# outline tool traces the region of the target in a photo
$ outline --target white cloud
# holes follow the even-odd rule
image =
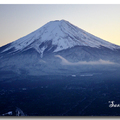
[[[41,59],[40,58],[39,63],[46,63],[46,61],[45,61]]]
[[[70,62],[61,56],[59,55],[55,55],[55,57],[57,57],[61,59],[62,60],[61,64],[64,65],[101,65],[106,64],[104,65],[109,64],[116,64],[114,62],[106,61],[101,59],[97,61],[91,61],[87,62],[85,61],[73,62],[75,63]]]

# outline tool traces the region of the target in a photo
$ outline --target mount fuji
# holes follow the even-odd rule
[[[102,69],[106,66],[119,66],[120,62],[120,46],[111,43],[101,39],[77,27],[73,25],[69,22],[64,20],[55,20],[57,21],[53,21],[49,22],[40,28],[33,32],[15,41],[4,46],[0,47],[0,71],[11,71],[16,72],[20,74],[44,75],[53,74],[79,74],[79,72],[88,70],[94,68],[94,66],[96,70],[96,66],[104,66]]]

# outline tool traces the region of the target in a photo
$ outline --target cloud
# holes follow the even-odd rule
[[[41,59],[40,58],[39,63],[46,63],[46,61],[45,61]]]
[[[116,64],[114,62],[106,61],[101,59],[97,61],[91,61],[87,62],[85,61],[73,62],[75,63],[70,62],[61,56],[59,55],[55,55],[55,57],[57,57],[61,59],[62,60],[61,64],[64,65],[101,65],[112,64]]]

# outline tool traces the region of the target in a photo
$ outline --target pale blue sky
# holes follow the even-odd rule
[[[107,5],[101,5],[89,4],[91,5],[83,4],[85,5],[79,4],[72,4],[68,5],[64,4],[59,4],[55,5],[49,4],[50,5],[44,4],[32,5],[22,5],[16,4],[18,5],[2,5],[1,3],[0,8],[0,46],[4,45],[8,43],[16,40],[30,33],[39,28],[45,24],[50,21],[57,20],[65,19],[66,20],[82,29],[83,29],[92,34],[110,42],[120,45],[120,3],[118,6],[117,4],[111,5],[113,4]]]

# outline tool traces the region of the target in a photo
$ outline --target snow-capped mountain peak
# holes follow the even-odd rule
[[[24,37],[21,38],[13,42],[12,42],[10,46],[1,52],[4,52],[13,48],[17,51],[19,50],[19,51],[28,49],[33,48],[42,55],[41,56],[42,58],[44,50],[48,48],[49,45],[49,50],[53,48],[54,46],[54,51],[52,52],[57,52],[65,49],[74,47],[75,46],[86,46],[99,48],[101,46],[108,47],[106,48],[112,49],[116,49],[120,48],[119,46],[112,44],[99,38],[94,36],[79,28],[73,25],[67,21],[63,20],[58,20],[54,21],[51,21],[46,24],[40,28]]]

